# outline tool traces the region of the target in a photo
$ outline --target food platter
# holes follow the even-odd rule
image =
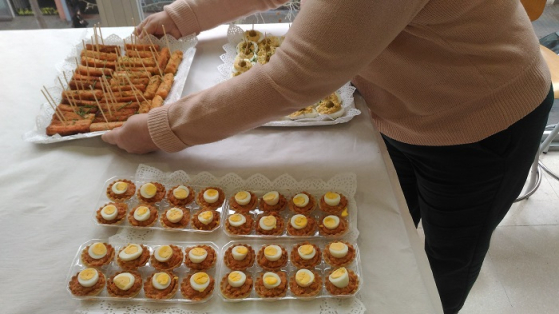
[[[287,127],[310,126],[333,125],[348,122],[362,112],[355,108],[353,95],[356,89],[348,82],[338,89],[336,92],[341,101],[341,105],[344,111],[342,117],[333,118],[325,114],[319,114],[315,117],[302,118],[295,120],[286,117],[282,119],[266,123],[262,126],[275,127]],[[232,78],[232,75],[235,71],[234,63],[238,53],[237,45],[243,41],[243,35],[245,31],[241,27],[231,24],[228,30],[228,43],[222,47],[226,52],[220,56],[223,63],[218,66],[218,70],[220,74],[220,81],[225,81]],[[278,34],[271,32],[270,36],[282,36],[285,34]],[[255,66],[257,62],[253,62]]]
[[[138,39],[130,37],[122,38],[115,34],[103,38],[84,38],[77,43],[70,54],[65,57],[61,63],[56,66],[58,72],[57,76],[50,85],[45,86],[47,93],[51,95],[54,103],[57,104],[61,102],[63,89],[68,86],[60,78],[71,78],[76,67],[76,59],[80,57],[85,45],[94,45],[94,43],[102,41],[105,45],[115,45],[124,51],[124,44],[133,42]],[[154,45],[158,45],[162,47],[168,47],[172,51],[181,51],[183,54],[183,59],[176,72],[172,86],[167,96],[164,100],[163,104],[167,104],[178,100],[182,95],[184,84],[190,70],[196,50],[195,47],[198,39],[194,36],[188,36],[177,40],[171,37],[158,39],[153,36],[149,35],[150,40]],[[100,131],[63,136],[57,134],[50,136],[47,135],[46,129],[49,125],[55,113],[54,108],[47,102],[40,105],[34,129],[25,133],[23,139],[29,142],[46,144],[78,139],[94,137],[101,135],[107,131]]]

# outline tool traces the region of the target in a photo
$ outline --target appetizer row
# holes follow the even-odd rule
[[[244,32],[242,41],[236,45],[237,54],[233,62],[232,77],[238,76],[246,72],[258,63],[262,65],[268,63],[275,53],[277,49],[283,41],[283,36],[280,37],[264,34],[256,30],[249,30]],[[315,118],[321,115],[327,116],[332,119],[336,119],[342,116],[345,112],[342,106],[342,100],[339,94],[335,92],[325,97],[313,105],[303,108],[287,116],[288,119],[293,120]]]
[[[73,276],[69,283],[69,290],[74,296],[81,297],[87,297],[99,295],[106,288],[108,295],[117,298],[136,298],[143,288],[145,298],[160,300],[174,298],[180,287],[180,293],[185,299],[193,301],[203,301],[211,296],[215,286],[215,280],[207,272],[199,272],[188,274],[180,281],[178,276],[171,271],[160,271],[154,272],[145,277],[145,281],[137,270],[125,270],[117,272],[108,278],[101,271],[94,268],[87,268],[80,271]]]
[[[229,215],[225,222],[225,232],[231,236],[246,236],[253,235],[276,236],[285,235],[295,237],[306,237],[318,235],[325,236],[342,236],[348,231],[349,225],[346,219],[339,215],[328,215],[321,217],[315,217],[311,215],[296,214],[285,218],[274,212],[257,215],[241,213],[236,213]]]
[[[157,207],[153,204],[142,203],[132,208],[128,212],[128,206],[126,203],[112,202],[104,205],[97,210],[95,218],[99,224],[108,225],[120,225],[126,220],[130,226],[137,227],[153,227],[158,224],[162,227],[169,230],[181,230],[188,229],[204,231],[212,231],[218,228],[221,222],[220,212],[210,209],[201,209],[191,214],[192,209],[187,207],[177,206],[165,209],[162,214],[159,214]]]
[[[60,103],[56,103],[49,91],[45,89],[44,96],[55,112],[49,125],[46,130],[47,135],[59,134],[63,136],[111,129],[122,125],[130,117],[139,113],[146,113],[155,108],[162,106],[172,87],[176,73],[183,58],[183,51],[177,50],[172,52],[169,45],[163,48],[151,42],[139,44],[132,39],[132,43],[124,42],[122,46],[114,45],[105,45],[103,39],[99,42],[96,35],[89,45],[82,41],[83,47],[80,52],[80,59],[76,58],[76,67],[69,78],[64,74],[65,84],[58,78],[62,91]]]
[[[201,245],[189,246],[184,248],[174,245],[161,245],[153,248],[142,244],[129,244],[120,248],[117,253],[115,249],[111,244],[100,242],[96,242],[85,247],[80,254],[80,262],[87,267],[94,268],[100,268],[115,264],[125,270],[133,270],[145,266],[149,266],[158,270],[172,270],[184,265],[192,270],[207,270],[213,268],[216,264],[218,257],[216,250],[208,245]]]
[[[222,279],[220,285],[220,291],[224,298],[229,299],[245,299],[249,297],[253,289],[260,298],[284,298],[289,290],[293,296],[302,298],[315,297],[321,293],[324,286],[329,294],[334,296],[351,295],[357,292],[360,284],[358,275],[353,271],[344,267],[330,270],[323,279],[317,271],[310,269],[299,269],[290,276],[284,271],[271,271],[259,273],[255,279],[250,273],[239,271],[233,271],[225,275]]]
[[[275,271],[286,268],[290,264],[297,268],[314,268],[320,266],[323,260],[328,265],[332,267],[344,267],[349,265],[356,260],[357,252],[353,245],[347,242],[341,241],[327,243],[322,251],[317,244],[305,242],[294,245],[289,253],[284,246],[277,244],[263,245],[257,253],[249,244],[234,244],[227,248],[223,254],[224,265],[231,270],[245,270],[254,266],[270,271]]]

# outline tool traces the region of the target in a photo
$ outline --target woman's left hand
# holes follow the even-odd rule
[[[148,128],[148,114],[139,114],[130,117],[122,127],[117,128],[102,135],[102,140],[110,144],[116,145],[120,148],[123,149],[129,153],[138,154],[143,154],[155,151],[159,149],[152,140]]]

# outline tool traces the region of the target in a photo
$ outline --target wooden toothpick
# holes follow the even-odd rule
[[[158,60],[157,59],[152,48],[153,47],[149,47],[150,50],[154,59],[156,65],[161,77],[163,77],[163,73],[160,67],[159,66]]]
[[[92,92],[97,105],[101,113],[107,124],[107,129],[109,129],[109,124],[108,120],[105,115],[103,111],[101,106],[100,105],[99,101],[98,101],[93,88],[94,87],[90,86]]]
[[[43,90],[41,90],[42,93],[49,104],[54,111],[54,112],[57,116],[63,125],[67,125],[64,123],[66,122],[65,117],[58,112],[56,106],[51,103],[51,102]],[[48,90],[43,85],[43,87],[48,94]]]
[[[165,27],[166,26],[162,25],[163,30],[165,39],[166,40],[167,48],[169,49],[170,53],[171,51],[168,39],[166,32]]]

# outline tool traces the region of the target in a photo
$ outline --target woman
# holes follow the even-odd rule
[[[382,134],[396,168],[409,209],[417,226],[421,219],[425,233],[425,247],[439,292],[445,313],[458,313],[477,277],[488,249],[491,235],[521,190],[536,152],[553,100],[550,90],[550,76],[528,18],[519,1],[483,0],[458,1],[440,0],[308,0],[302,7],[283,43],[269,63],[211,88],[188,96],[175,103],[132,118],[123,127],[105,134],[103,139],[132,153],[143,153],[159,149],[169,152],[179,151],[189,146],[216,141],[276,119],[309,105],[351,80],[366,100],[376,125]],[[242,2],[223,0],[178,0],[160,13],[149,17],[137,27],[153,34],[162,35],[161,24],[175,37],[199,32],[247,14],[277,7],[286,0],[247,0]]]

